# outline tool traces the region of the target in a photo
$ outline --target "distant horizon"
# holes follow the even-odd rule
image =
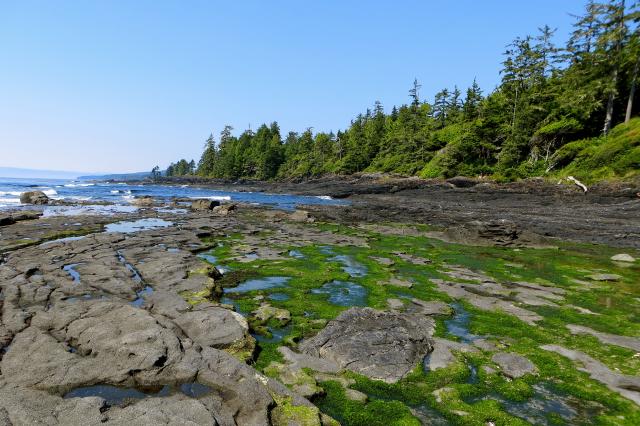
[[[112,175],[136,173],[144,173],[145,171],[141,170],[130,172],[86,172],[78,171],[54,170],[31,168],[9,167],[0,166],[0,179],[4,178],[9,179],[62,179],[60,180],[76,179],[85,176],[97,176]]]

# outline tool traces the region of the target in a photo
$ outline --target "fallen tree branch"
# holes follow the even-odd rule
[[[587,186],[582,183],[578,180],[572,176],[567,177],[567,179],[571,181],[576,185],[580,187],[586,193],[588,190]]]

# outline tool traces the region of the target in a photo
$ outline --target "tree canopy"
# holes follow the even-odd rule
[[[218,178],[247,178],[264,179],[316,176],[327,173],[347,174],[379,171],[426,177],[448,177],[456,175],[492,175],[510,179],[549,172],[558,164],[557,154],[569,142],[606,135],[617,124],[629,121],[637,111],[634,97],[640,58],[639,20],[638,3],[629,4],[622,0],[611,0],[603,2],[588,1],[582,15],[576,16],[571,36],[564,47],[553,44],[554,29],[543,25],[536,34],[517,37],[505,48],[500,84],[486,96],[476,82],[464,90],[457,87],[441,89],[430,101],[420,98],[421,85],[416,78],[408,91],[409,104],[394,107],[387,114],[380,102],[353,119],[347,129],[336,133],[316,132],[309,128],[301,132],[290,132],[283,138],[277,123],[263,124],[255,132],[249,129],[234,137],[230,125],[223,129],[217,142],[210,134],[198,164],[182,160],[168,166],[168,176],[193,174]]]

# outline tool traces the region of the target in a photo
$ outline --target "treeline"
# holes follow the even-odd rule
[[[213,134],[207,139],[202,157],[196,166],[182,160],[170,166],[172,175],[191,174],[220,178],[251,178],[264,179],[311,176],[329,173],[349,174],[362,171],[376,171],[433,177],[461,175],[491,175],[509,179],[549,173],[571,161],[564,152],[560,159],[556,154],[560,148],[569,142],[607,134],[616,123],[627,122],[636,111],[634,100],[640,57],[639,16],[637,3],[632,5],[618,0],[605,2],[589,1],[582,16],[577,16],[570,39],[564,47],[553,44],[554,28],[542,27],[536,35],[517,38],[507,47],[502,65],[500,85],[486,96],[475,82],[463,92],[456,87],[439,91],[430,103],[421,99],[419,82],[415,80],[409,92],[410,103],[392,109],[388,114],[379,102],[352,121],[348,129],[334,133],[314,132],[310,128],[300,133],[292,132],[283,137],[277,123],[260,126],[256,131],[248,130],[235,137],[230,126],[225,127],[216,143]]]
[[[171,177],[172,176],[179,176],[190,175],[195,174],[196,170],[196,165],[194,159],[188,162],[184,158],[175,163],[171,163],[167,168],[164,175]]]

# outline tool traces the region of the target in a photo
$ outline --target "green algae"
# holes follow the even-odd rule
[[[276,289],[289,298],[268,301],[275,307],[291,312],[291,329],[285,339],[276,343],[260,343],[253,366],[264,372],[270,364],[283,362],[277,349],[281,344],[295,348],[302,338],[312,336],[347,307],[336,306],[312,291],[334,280],[349,280],[367,289],[367,306],[386,310],[388,298],[454,301],[448,296],[440,292],[430,279],[437,278],[452,280],[441,272],[448,265],[458,265],[487,275],[499,282],[524,281],[560,288],[566,292],[556,306],[525,306],[544,318],[534,326],[500,310],[484,311],[459,300],[471,315],[469,331],[480,336],[491,336],[502,348],[525,356],[537,366],[539,373],[511,381],[498,372],[485,371],[484,366],[499,370],[491,360],[491,353],[458,354],[458,362],[447,368],[425,373],[420,365],[416,370],[396,384],[378,382],[349,373],[356,383],[350,387],[369,395],[368,403],[348,400],[339,382],[321,382],[327,396],[315,401],[322,411],[346,424],[419,424],[411,410],[417,407],[428,407],[452,424],[528,424],[525,420],[508,413],[503,401],[525,402],[533,397],[535,384],[550,383],[556,390],[590,408],[589,416],[581,414],[569,422],[557,413],[546,413],[547,424],[640,424],[640,410],[636,405],[593,380],[576,365],[562,356],[539,349],[541,345],[553,343],[581,351],[622,373],[638,375],[640,371],[640,358],[631,350],[601,343],[591,336],[571,334],[565,325],[572,324],[584,325],[603,332],[631,336],[640,336],[640,264],[621,266],[611,261],[609,257],[620,252],[614,248],[559,242],[557,249],[472,247],[442,242],[414,232],[407,235],[397,235],[402,226],[393,224],[394,235],[367,229],[320,223],[304,225],[335,233],[367,238],[368,247],[330,246],[331,254],[326,253],[325,245],[283,246],[278,248],[286,251],[294,249],[305,257],[271,261],[258,258],[247,264],[232,260],[231,245],[241,243],[243,237],[235,234],[212,251],[222,264],[240,272],[260,276],[291,276],[287,286]],[[354,277],[346,274],[339,263],[329,259],[336,255],[348,255],[367,269],[367,275]],[[255,296],[268,297],[270,290],[261,290],[234,296],[233,302],[246,313],[260,305]],[[584,278],[594,272],[613,273],[622,276],[619,282],[594,283]],[[431,260],[430,264],[416,265],[398,256],[398,251]],[[413,282],[411,289],[389,285],[391,278],[400,276]],[[436,335],[445,336],[444,318],[436,318]],[[383,257],[393,260],[393,265],[383,265],[371,257]],[[444,388],[449,389],[437,402],[434,392]],[[623,250],[639,258],[637,251]],[[594,313],[585,314],[575,307]]]

